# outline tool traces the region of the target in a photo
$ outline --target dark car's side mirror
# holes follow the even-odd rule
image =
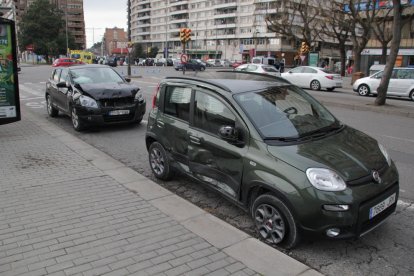
[[[65,82],[60,82],[55,85],[59,88],[69,88],[70,84],[69,86],[69,83]]]
[[[124,77],[125,81],[129,83],[131,82],[131,78],[127,77]]]
[[[244,142],[239,139],[239,132],[236,128],[232,126],[224,125],[219,128],[219,137],[225,141],[231,144],[238,146],[243,146],[244,144]]]

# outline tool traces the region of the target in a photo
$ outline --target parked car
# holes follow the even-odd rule
[[[387,96],[406,97],[414,101],[414,68],[401,68],[394,68],[389,83],[387,91]],[[371,94],[377,94],[377,90],[381,81],[383,71],[379,71],[371,76],[359,79],[354,82],[353,86],[353,90],[357,92],[361,96],[368,96]]]
[[[112,67],[116,67],[117,65],[117,58],[108,58],[107,61],[106,65],[108,65]]]
[[[303,88],[309,88],[313,90],[318,90],[325,89],[332,92],[335,88],[342,88],[342,77],[338,74],[332,73],[327,70],[323,68],[308,66],[300,66],[292,69],[286,72],[281,74],[281,76],[296,85]]]
[[[72,58],[57,58],[57,60],[56,58],[52,64],[52,67],[69,66],[79,64],[85,64],[79,60]]]
[[[186,63],[178,62],[174,63],[174,68],[176,71],[183,70],[184,66],[186,70],[200,71],[204,71],[206,68],[206,66],[196,60],[192,59],[191,59]]]
[[[220,59],[208,59],[207,61],[206,59],[206,63],[208,67],[219,67],[223,66]]]
[[[244,64],[240,65],[233,70],[237,71],[254,72],[259,73],[266,74],[274,76],[281,76],[280,72],[274,66],[261,64],[254,64],[250,63],[248,64]]]
[[[194,77],[168,77],[161,81],[153,100],[153,107],[149,114],[146,135],[146,144],[149,154],[149,163],[155,177],[164,180],[170,179],[179,171],[219,192],[226,198],[251,214],[260,237],[269,243],[292,248],[298,243],[301,236],[310,235],[335,239],[360,237],[376,227],[395,211],[399,193],[398,172],[385,148],[373,138],[340,122],[323,106],[303,90],[283,79],[260,74],[231,71],[220,71],[213,75],[205,76],[201,79]]]
[[[54,69],[46,84],[46,91],[45,96],[48,115],[55,118],[59,112],[70,116],[74,129],[78,131],[82,130],[91,125],[102,125],[120,123],[140,123],[145,113],[146,107],[146,102],[141,92],[139,92],[140,88],[129,83],[130,79],[125,79],[110,67],[103,65],[79,65]]]
[[[234,69],[243,64],[243,62],[239,61],[234,61],[231,65],[233,69]]]

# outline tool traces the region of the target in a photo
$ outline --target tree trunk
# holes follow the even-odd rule
[[[345,76],[345,71],[346,67],[345,69],[346,57],[346,50],[344,45],[340,45],[340,57],[341,65],[340,72],[341,76]]]
[[[384,43],[383,41],[382,46],[382,52],[380,60],[380,64],[386,64],[387,59],[387,55],[388,43]]]
[[[393,0],[393,38],[391,42],[390,53],[384,71],[380,84],[377,90],[378,96],[375,101],[375,105],[384,105],[386,102],[386,95],[390,79],[396,59],[398,54],[400,43],[401,38],[402,18],[402,9],[400,0]]]

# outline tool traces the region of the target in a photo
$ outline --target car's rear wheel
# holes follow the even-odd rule
[[[312,82],[311,80],[310,87],[311,89],[317,91],[321,89],[321,86],[319,81],[317,80],[313,80]]]
[[[365,84],[363,84],[359,86],[357,92],[358,90],[358,94],[361,96],[369,96],[370,92],[370,91],[369,87]]]
[[[273,245],[279,245],[286,248],[292,248],[300,241],[300,235],[293,216],[286,204],[276,197],[270,194],[263,194],[255,199],[252,205],[252,216],[257,230],[261,238],[267,243]]]
[[[201,67],[200,70],[200,71],[204,71],[205,69],[205,67]]]
[[[335,88],[327,88],[327,91],[331,91],[329,92],[334,91]]]
[[[409,96],[412,101],[414,101],[414,90],[411,91]]]
[[[149,161],[151,169],[154,174],[158,179],[165,180],[169,180],[173,176],[173,172],[168,157],[164,148],[161,144],[157,142],[153,142],[150,147],[149,150]]]
[[[50,95],[47,95],[46,98],[47,111],[49,116],[51,117],[55,117],[58,116],[59,111],[53,106],[52,100]]]
[[[71,119],[73,127],[76,131],[80,131],[84,129],[85,129],[85,125],[79,117],[79,116],[75,107],[72,107],[71,110]]]

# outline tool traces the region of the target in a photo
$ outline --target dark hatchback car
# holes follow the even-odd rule
[[[328,110],[303,90],[280,78],[240,72],[219,72],[216,76],[201,78],[204,73],[199,73],[197,77],[172,77],[162,80],[157,93],[153,100],[153,108],[149,114],[146,139],[150,165],[154,175],[159,179],[168,180],[177,170],[220,192],[225,197],[250,213],[260,235],[266,242],[290,248],[297,244],[301,236],[326,237],[335,239],[360,237],[376,227],[395,211],[399,192],[399,180],[397,170],[384,147],[371,137],[338,121]]]
[[[146,102],[138,86],[129,83],[130,80],[122,77],[115,70],[108,66],[102,65],[79,65],[77,66],[54,69],[49,79],[46,84],[46,92],[45,94],[48,114],[52,117],[56,117],[59,112],[70,115],[74,129],[79,131],[91,125],[101,125],[119,123],[140,123],[145,113],[146,107]]]
[[[186,70],[200,71],[204,71],[206,68],[206,66],[196,60],[192,59],[185,63],[178,62],[174,64],[174,68],[176,71],[183,70],[183,68],[184,66]]]

